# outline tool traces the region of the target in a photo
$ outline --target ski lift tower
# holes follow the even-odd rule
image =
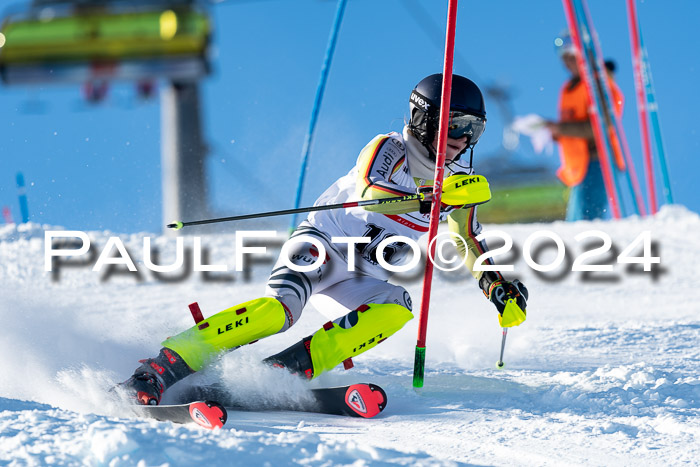
[[[161,93],[161,115],[163,224],[178,219],[195,219],[208,215],[207,189],[205,173],[206,147],[204,143],[200,113],[199,83],[209,72],[207,49],[210,42],[210,20],[207,14],[191,0],[34,0],[25,11],[5,16],[0,27],[0,78],[4,85],[82,84],[88,101],[98,102],[106,96],[108,83],[119,80],[136,82],[140,92],[149,92],[154,81],[163,79],[166,83]]]

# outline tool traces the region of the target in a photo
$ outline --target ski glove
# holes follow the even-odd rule
[[[425,198],[419,202],[419,212],[422,214],[429,214],[431,209],[433,193],[433,185],[422,185],[417,188],[416,193],[421,195],[421,193],[425,194]],[[444,211],[451,206],[441,201],[440,211]],[[462,205],[454,206],[454,208],[458,209],[464,206]]]
[[[527,300],[529,296],[528,290],[518,279],[511,282],[503,280],[497,280],[490,284],[487,296],[490,301],[494,304],[499,313],[499,322],[502,327],[510,327],[518,325],[525,321]]]

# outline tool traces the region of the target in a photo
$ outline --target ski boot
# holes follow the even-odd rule
[[[142,365],[138,367],[130,378],[117,386],[121,390],[126,391],[128,395],[134,398],[138,404],[147,405],[158,405],[165,390],[177,382],[194,372],[175,351],[163,347],[158,356],[152,359],[141,360]]]
[[[403,327],[413,316],[407,308],[396,304],[370,304],[361,306],[342,317],[326,324],[314,334],[303,339],[280,353],[267,358],[262,361],[275,367],[284,368],[307,379],[312,379],[342,363],[347,370],[352,367],[352,358],[374,347]]]
[[[274,367],[287,369],[290,373],[302,376],[309,380],[314,377],[313,367],[310,348],[311,344],[312,336],[308,336],[300,341],[279,353],[264,359],[263,362]]]

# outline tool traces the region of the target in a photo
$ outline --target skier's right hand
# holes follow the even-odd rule
[[[419,212],[422,214],[429,214],[431,208],[433,196],[433,185],[422,185],[417,188],[416,193],[420,194],[424,194],[424,199],[419,202]],[[441,212],[452,206],[441,201],[440,206]],[[459,209],[464,205],[455,206],[453,207]]]

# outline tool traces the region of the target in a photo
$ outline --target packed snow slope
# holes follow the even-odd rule
[[[44,231],[60,229],[32,224],[0,226],[0,464],[39,465],[54,463],[104,465],[263,465],[696,465],[700,456],[700,304],[697,298],[697,265],[700,260],[700,217],[682,207],[672,205],[652,218],[632,218],[621,221],[485,226],[485,230],[501,230],[513,237],[514,248],[496,261],[515,265],[507,277],[519,277],[530,289],[527,321],[509,332],[505,352],[506,370],[495,370],[502,338],[495,310],[464,271],[436,274],[432,293],[425,387],[416,393],[411,385],[417,319],[371,352],[356,358],[354,370],[336,369],[309,384],[256,362],[287,346],[343,313],[336,304],[319,299],[313,302],[290,331],[228,353],[196,379],[223,379],[239,398],[261,403],[302,398],[308,387],[367,382],[379,383],[389,394],[388,408],[378,418],[367,420],[293,412],[231,412],[225,429],[215,431],[134,418],[106,398],[106,389],[130,375],[140,358],[154,356],[163,339],[193,325],[186,305],[197,300],[206,316],[260,295],[280,242],[267,240],[268,254],[246,263],[246,272],[235,272],[235,234],[201,235],[205,264],[227,265],[228,272],[192,273],[192,262],[172,273],[153,274],[144,264],[144,237],[151,237],[151,249],[161,252],[156,264],[169,264],[175,259],[176,239],[152,234],[120,235],[109,232],[89,232],[91,251],[55,273],[45,272]],[[562,266],[551,272],[537,272],[525,263],[526,240],[543,229],[561,238],[567,255]],[[650,231],[654,255],[662,259],[648,273],[616,262],[616,257],[644,231]],[[612,250],[585,262],[613,264],[613,272],[571,272],[572,262],[584,252],[602,245],[603,239],[576,240],[577,234],[592,230],[604,231],[612,240]],[[124,266],[93,272],[93,265],[112,237],[120,237],[139,272],[127,274]],[[421,271],[395,278],[409,290],[416,304],[421,300]],[[556,256],[550,239],[536,259],[546,265]],[[188,253],[195,249],[194,236],[183,237]],[[254,224],[241,224],[238,229],[256,229]],[[641,242],[632,254],[641,254]]]

